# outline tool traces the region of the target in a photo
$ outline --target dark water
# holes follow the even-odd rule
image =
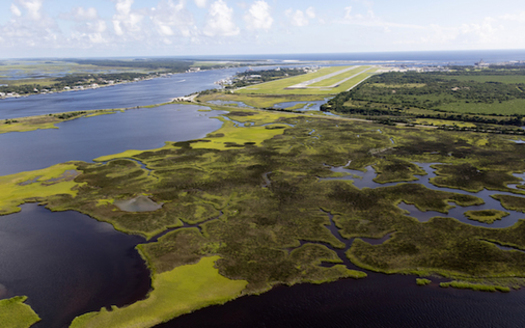
[[[72,160],[91,161],[100,156],[118,153],[130,149],[138,149],[143,150],[161,147],[168,141],[179,141],[197,139],[219,128],[222,124],[218,119],[210,119],[222,113],[217,111],[207,112],[198,111],[206,107],[182,105],[168,105],[155,108],[134,109],[114,114],[97,116],[89,118],[82,118],[58,124],[59,129],[40,130],[28,132],[0,134],[0,176],[23,171],[45,168],[55,164]]]
[[[149,270],[134,247],[146,240],[137,236],[131,236],[115,231],[110,224],[99,222],[85,215],[73,211],[55,213],[35,204],[22,205],[22,212],[6,216],[0,217],[0,284],[5,286],[6,292],[0,298],[8,298],[19,295],[28,295],[28,303],[39,315],[43,320],[34,327],[44,328],[67,327],[74,317],[89,311],[98,311],[101,307],[115,305],[122,306],[144,298],[150,288]]]
[[[346,279],[332,283],[319,285],[298,285],[291,287],[278,287],[267,293],[257,296],[244,297],[220,306],[206,308],[178,318],[156,328],[184,328],[188,327],[211,328],[326,328],[435,328],[513,328],[525,326],[525,293],[521,291],[508,293],[489,293],[439,288],[437,280],[429,286],[418,287],[413,276],[372,274],[368,277],[360,280]]]

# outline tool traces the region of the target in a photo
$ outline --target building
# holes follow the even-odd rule
[[[475,63],[475,68],[487,68],[491,65],[490,64],[483,61],[483,59],[479,60],[481,61]]]

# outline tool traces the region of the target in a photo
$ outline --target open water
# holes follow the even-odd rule
[[[74,317],[89,311],[98,311],[102,307],[109,307],[113,305],[123,306],[145,297],[150,288],[149,272],[143,260],[134,248],[137,244],[145,242],[144,238],[124,234],[116,231],[110,224],[96,221],[85,215],[71,211],[54,213],[37,204],[25,204],[20,213],[0,217],[0,283],[5,287],[0,299],[23,295],[29,296],[27,302],[43,320],[34,327],[40,328],[67,327]]]
[[[187,105],[178,105],[172,104],[154,108],[133,109],[123,112],[86,118],[82,118],[64,122],[58,124],[59,129],[38,130],[34,131],[0,134],[0,175],[4,175],[44,168],[56,164],[74,160],[91,161],[100,156],[119,153],[131,149],[145,150],[164,146],[166,141],[181,141],[202,138],[207,134],[221,127],[222,123],[218,120],[212,118],[222,113],[215,111],[203,112],[207,107]]]

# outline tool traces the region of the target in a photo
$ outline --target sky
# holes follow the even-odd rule
[[[75,57],[156,56],[238,55],[247,54],[342,53],[369,52],[501,49],[525,49],[525,2],[521,0],[449,0],[433,1],[411,0],[330,0],[291,0],[97,0],[84,1],[66,0],[0,0],[0,58]]]

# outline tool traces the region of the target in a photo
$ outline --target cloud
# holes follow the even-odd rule
[[[131,10],[131,7],[135,0],[116,0],[115,8],[117,13],[113,16],[112,21],[114,30],[117,35],[120,36],[128,35],[138,40],[140,37],[141,26],[140,25],[144,17],[143,15]]]
[[[69,12],[60,14],[58,18],[77,22],[72,28],[70,35],[66,37],[64,41],[69,45],[73,45],[80,48],[90,48],[93,44],[108,43],[111,37],[107,32],[107,22],[99,18],[98,11],[94,8],[75,7]]]
[[[495,41],[496,33],[503,27],[493,26],[496,22],[495,18],[486,17],[481,23],[465,24],[461,25],[460,30],[462,34],[473,35],[477,36],[478,40],[482,42],[486,42]]]
[[[233,9],[229,8],[226,3],[222,0],[218,0],[210,5],[207,21],[205,26],[203,30],[204,35],[209,36],[234,36],[239,34],[240,30],[233,21]]]
[[[201,8],[205,8],[207,3],[207,0],[194,0],[194,1],[197,6],[197,7]]]
[[[20,17],[22,14],[19,8],[13,3],[12,5],[11,3],[10,9],[11,13],[17,17]]]
[[[359,13],[353,14],[354,11],[352,6],[348,6],[344,8],[344,17],[342,21],[338,21],[339,23],[346,24],[363,26],[374,27],[379,27],[384,28],[385,32],[389,32],[391,27],[405,28],[418,29],[424,29],[426,27],[412,24],[397,23],[384,21],[382,18],[376,16],[374,12],[371,8],[367,8],[366,13]],[[362,2],[368,5],[367,6],[371,5],[369,1]]]
[[[185,8],[184,0],[179,0],[178,4],[171,0],[161,0],[156,8],[151,11],[150,18],[157,31],[161,36],[170,37],[178,34],[179,33],[185,37],[189,37],[194,26],[193,16]]]
[[[309,21],[305,15],[302,10],[296,10],[295,12],[291,9],[289,9],[285,11],[285,15],[289,18],[290,18],[290,24],[294,26],[302,27],[308,25]]]
[[[78,7],[73,9],[73,16],[78,20],[93,20],[98,18],[97,10],[93,7],[85,9],[82,7]]]
[[[308,7],[310,8],[307,8],[306,12],[306,16],[311,19],[314,19],[316,16],[315,9],[312,7]]]
[[[522,23],[525,23],[525,11],[521,11],[523,12],[518,13],[502,15],[498,17],[500,19],[506,21],[514,21]]]
[[[15,46],[24,47],[28,46],[31,47],[35,46],[52,47],[57,41],[60,31],[55,21],[42,13],[42,6],[43,0],[17,0],[11,4],[10,9],[14,17],[4,25],[0,25],[0,34],[3,38],[2,47],[10,47]]]
[[[314,19],[317,15],[316,16],[315,8],[311,7],[308,7],[304,12],[301,10],[295,10],[291,9],[291,8],[285,11],[285,15],[290,19],[290,24],[294,26],[301,27],[309,25],[310,21],[310,19]]]
[[[69,20],[73,20],[78,22],[89,21],[93,20],[98,19],[98,13],[96,9],[92,7],[87,9],[83,7],[75,7],[69,12],[60,14],[59,17],[60,19]]]
[[[36,21],[36,20],[40,20],[42,16],[41,11],[43,0],[18,0],[18,2],[22,7],[26,9],[28,14],[29,18]]]
[[[270,14],[270,7],[267,2],[262,0],[258,0],[253,3],[250,7],[247,14],[244,17],[245,20],[249,29],[270,29],[272,25],[274,20]]]

